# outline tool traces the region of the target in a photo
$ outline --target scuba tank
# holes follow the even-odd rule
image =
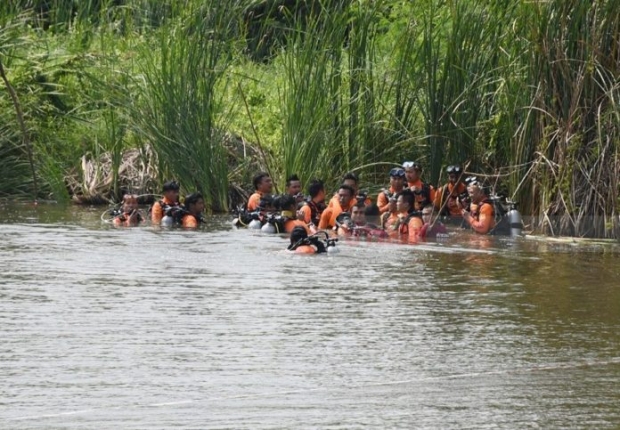
[[[252,219],[252,221],[248,224],[248,228],[253,229],[257,229],[257,230],[261,229],[262,225],[259,219]]]
[[[523,228],[523,224],[521,215],[516,207],[516,202],[506,200],[510,208],[506,216],[508,217],[510,224],[510,233],[512,237],[514,237],[522,235]]]
[[[164,206],[164,215],[161,220],[160,225],[164,227],[170,227],[177,226],[181,225],[182,219],[184,215],[188,213],[185,208],[181,204],[176,206]]]
[[[285,218],[278,214],[269,214],[266,218],[266,222],[262,225],[261,230],[264,233],[270,234],[283,233],[284,229]]]
[[[271,234],[275,234],[276,232],[276,228],[273,223],[267,222],[260,228],[260,229],[262,233]]]
[[[174,223],[173,217],[167,214],[161,219],[161,223],[160,225],[164,227],[171,227],[175,224]]]
[[[331,254],[335,254],[340,252],[340,250],[339,248],[335,246],[335,241],[331,240],[328,240],[326,244],[326,248],[327,252]]]

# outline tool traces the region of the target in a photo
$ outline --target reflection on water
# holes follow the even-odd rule
[[[415,246],[341,241],[339,255],[301,256],[285,253],[286,239],[230,228],[227,217],[213,217],[204,231],[157,231],[150,228],[114,229],[100,223],[101,208],[19,207],[2,209],[0,255],[4,271],[0,281],[0,428],[9,428],[453,428],[617,428],[620,423],[620,331],[619,249],[612,246],[588,246],[474,237],[460,232],[446,243]]]

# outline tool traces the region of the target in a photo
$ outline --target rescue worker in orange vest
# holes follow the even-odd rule
[[[306,229],[309,234],[309,229],[307,224],[302,220],[297,219],[297,203],[294,196],[288,194],[284,194],[278,198],[278,204],[281,210],[280,214],[284,219],[284,231],[290,234],[295,227],[300,226]]]
[[[476,177],[471,177],[466,179],[468,195],[471,200],[471,210],[462,209],[462,215],[465,222],[478,234],[488,234],[495,226],[495,211],[493,203],[489,200],[488,193],[488,188],[483,185]]]
[[[285,193],[293,196],[298,204],[302,203],[304,200],[304,196],[302,192],[302,187],[301,182],[299,178],[295,173],[287,178],[285,189]]]
[[[398,226],[400,218],[399,213],[397,207],[397,202],[398,198],[402,192],[406,191],[408,189],[405,189],[399,193],[394,194],[389,201],[389,210],[381,214],[380,221],[380,225],[383,230],[385,230],[389,237],[394,238],[398,238]]]
[[[436,190],[435,194],[434,203],[435,208],[440,211],[440,215],[446,217],[462,218],[461,212],[462,208],[458,202],[459,196],[463,197],[467,192],[467,186],[461,181],[462,173],[462,168],[457,165],[452,166],[448,166],[446,170],[448,177],[448,183]]]
[[[295,226],[291,232],[290,239],[290,244],[288,250],[296,253],[305,254],[314,254],[318,252],[317,248],[311,244],[308,240],[308,233],[306,229],[300,226]]]
[[[268,173],[264,172],[259,172],[254,176],[253,180],[253,184],[255,188],[255,191],[250,197],[247,204],[247,209],[250,213],[260,208],[260,201],[263,197],[268,195],[272,192],[273,184],[272,179]]]
[[[379,194],[377,198],[377,205],[381,214],[390,211],[390,199],[394,199],[397,193],[403,192],[405,181],[405,171],[401,168],[394,168],[389,171],[390,179],[390,186],[388,190],[383,190]],[[395,205],[395,202],[392,204]]]
[[[204,199],[201,193],[196,192],[186,196],[184,203],[185,209],[185,213],[181,219],[181,226],[185,228],[197,228],[204,220],[202,215],[204,211],[205,207]]]
[[[179,198],[179,193],[180,187],[178,183],[174,181],[169,181],[163,184],[163,198],[160,200],[154,203],[151,209],[151,221],[153,225],[160,225],[167,209],[180,207]]]
[[[325,193],[323,181],[315,179],[310,182],[308,189],[310,197],[298,211],[298,218],[302,220],[310,227],[310,231],[314,233],[319,224],[321,215],[326,208],[325,201]]]
[[[144,218],[140,212],[138,208],[138,200],[136,195],[126,194],[123,198],[123,202],[121,210],[121,214],[117,216],[113,219],[113,224],[116,226],[136,226],[143,222],[144,222]]]
[[[433,202],[435,190],[432,186],[422,181],[421,177],[422,169],[421,165],[414,161],[405,161],[403,164],[408,188],[413,191],[415,198],[415,210],[420,211],[428,204]]]
[[[418,241],[418,235],[423,225],[423,223],[420,212],[415,210],[415,194],[410,190],[404,190],[399,196],[397,202],[397,208],[399,215],[398,231],[400,240],[405,242],[414,243]]]
[[[355,198],[355,191],[351,186],[343,184],[340,187],[338,191],[338,202],[326,208],[324,212],[322,213],[318,228],[320,230],[324,230],[334,228],[336,225],[336,219],[339,214],[343,212],[349,212],[352,207],[357,201]]]
[[[342,185],[347,185],[351,187],[354,191],[354,198],[358,200],[363,202],[367,206],[373,202],[364,193],[360,193],[359,188],[359,178],[356,174],[352,172],[348,172],[343,176]],[[336,193],[329,202],[327,207],[331,207],[337,204],[339,200],[338,193]]]

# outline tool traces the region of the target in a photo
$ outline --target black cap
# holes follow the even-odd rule
[[[168,181],[163,184],[163,192],[172,191],[179,191],[180,189],[180,185],[175,181]]]

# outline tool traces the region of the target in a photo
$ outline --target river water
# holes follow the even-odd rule
[[[228,216],[211,217],[203,231],[158,231],[149,227],[114,229],[100,222],[101,208],[41,206],[0,206],[2,216],[0,250],[3,272],[0,282],[0,429],[113,429],[156,428],[291,429],[532,428],[615,429],[620,427],[620,247],[612,245],[579,245],[541,241],[480,238],[460,232],[442,244],[404,245],[339,241],[339,254],[310,256],[287,254],[285,238],[231,228]]]

